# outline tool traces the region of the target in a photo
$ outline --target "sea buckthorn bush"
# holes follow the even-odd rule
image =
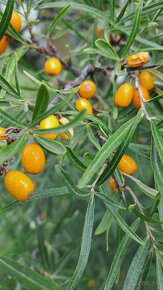
[[[13,290],[34,289],[99,290],[124,289],[163,289],[163,261],[162,257],[163,245],[162,232],[163,224],[163,110],[162,37],[161,24],[163,4],[161,1],[95,0],[63,1],[41,0],[2,0],[0,4],[0,193],[0,289]]]

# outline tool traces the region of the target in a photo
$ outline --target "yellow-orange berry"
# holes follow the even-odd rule
[[[115,95],[114,102],[117,106],[123,107],[127,107],[131,102],[133,97],[133,88],[131,84],[130,83],[126,83],[122,85],[121,85],[117,91]]]
[[[16,199],[20,201],[26,201],[33,192],[34,190],[34,184],[30,178],[25,174],[19,171],[9,171],[5,176],[5,185],[9,193]]]
[[[88,286],[93,287],[95,285],[95,281],[92,279],[91,278],[88,282]]]
[[[69,136],[65,133],[63,132],[59,134],[60,138],[65,141],[69,140]],[[66,118],[62,117],[62,119],[61,117],[59,121],[64,125],[68,124],[69,122],[70,121]],[[72,128],[68,129],[68,130],[73,138],[74,135],[74,131],[73,128]]]
[[[21,29],[21,19],[19,14],[15,11],[13,11],[12,16],[10,22],[11,24],[18,33]]]
[[[52,57],[48,59],[45,63],[45,68],[44,66],[45,72],[46,74],[52,76],[56,76],[60,73],[62,68],[60,60],[56,58]]]
[[[147,90],[152,90],[150,89],[154,88],[154,83],[153,79],[152,74],[147,71],[143,71],[141,72],[140,72],[138,76],[140,84],[144,86]]]
[[[85,80],[87,81],[82,82],[80,86],[79,93],[81,97],[88,99],[88,98],[92,98],[94,95],[96,91],[96,86],[94,82],[89,80]]]
[[[41,172],[44,168],[45,164],[45,156],[43,151],[40,146],[39,146],[36,144],[29,144],[25,146],[22,152],[21,158],[23,167],[26,172],[32,174],[37,174]]]
[[[8,136],[8,135],[5,134],[7,133],[5,128],[1,127],[0,128],[0,140],[5,140]],[[2,137],[3,135],[7,135],[6,136]]]
[[[100,38],[102,37],[102,28],[99,24],[97,27],[97,37]]]
[[[123,172],[130,175],[134,173],[137,169],[137,165],[135,161],[129,156],[125,154],[124,154],[120,161],[118,165],[119,169]]]
[[[133,100],[133,105],[138,109],[142,108],[141,107],[141,102],[139,96],[138,90],[136,88],[134,89]],[[144,86],[140,85],[140,89],[143,97],[144,99],[145,100],[149,100],[150,98],[148,91]]]
[[[112,190],[116,192],[117,191],[117,187],[114,179],[113,178],[112,176],[109,181],[109,185]]]
[[[0,41],[0,54],[1,54],[5,51],[9,44],[9,42],[7,36],[4,35]]]
[[[91,105],[87,99],[83,98],[79,98],[76,102],[76,104],[75,104],[77,109],[80,111],[84,110],[85,109],[87,114],[91,114],[93,113]]]
[[[55,128],[59,126],[59,122],[57,118],[55,116],[51,115],[41,121],[39,127],[39,129],[46,129]],[[57,134],[48,134],[46,135],[39,135],[41,136],[48,139],[54,140],[57,136]]]
[[[139,67],[144,65],[149,62],[150,57],[148,52],[142,52],[132,55],[128,56],[126,60],[128,66],[131,67]]]

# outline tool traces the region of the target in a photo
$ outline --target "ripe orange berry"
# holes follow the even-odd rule
[[[109,185],[112,190],[116,192],[117,191],[117,187],[115,182],[112,176],[109,181]]]
[[[5,51],[9,44],[9,42],[7,36],[4,35],[0,41],[0,54],[1,54]]]
[[[92,279],[88,281],[88,286],[93,287],[95,285],[95,281]]]
[[[77,109],[80,111],[84,110],[85,109],[87,114],[91,114],[93,113],[91,105],[87,99],[83,98],[79,98],[76,102],[76,104],[75,104]]]
[[[126,60],[128,66],[131,67],[139,67],[144,65],[149,62],[150,57],[148,52],[142,52],[132,55],[128,56]]]
[[[102,28],[99,24],[97,27],[97,37],[100,38],[102,37]]]
[[[61,71],[61,67],[62,69],[61,62],[56,58],[52,57],[48,59],[45,63],[45,68],[44,66],[45,72],[46,74],[52,76],[57,76]]]
[[[115,95],[114,102],[117,106],[123,107],[127,107],[131,102],[133,97],[133,88],[131,84],[130,83],[126,83],[122,85],[121,85],[117,91]]]
[[[69,140],[69,136],[65,133],[63,132],[59,134],[60,138],[65,141]],[[64,125],[65,125],[70,122],[69,121],[67,118],[62,117],[59,121]],[[74,135],[74,131],[73,128],[72,128],[68,129],[68,130],[73,138]]]
[[[16,11],[13,11],[12,16],[10,22],[11,24],[18,33],[21,29],[21,19],[19,15]]]
[[[153,79],[152,74],[147,71],[143,71],[141,72],[140,72],[138,76],[140,84],[144,86],[147,90],[152,90],[150,89],[154,88],[154,83]]]
[[[134,173],[137,169],[137,165],[135,161],[129,156],[125,154],[124,154],[120,161],[118,165],[119,169],[123,172],[130,175]]]
[[[88,98],[92,98],[94,95],[96,91],[96,86],[94,82],[89,80],[85,80],[87,81],[82,82],[80,86],[79,93],[81,97],[88,99]]]
[[[45,164],[45,156],[43,151],[40,146],[39,146],[36,144],[30,144],[25,146],[22,152],[22,157],[21,155],[22,163],[23,167],[26,172],[32,174],[37,174],[41,172],[44,168]]]
[[[6,128],[0,127],[0,136],[0,140],[5,140],[8,136],[8,135],[4,137],[1,137],[2,136],[6,134],[7,133],[5,129]]]
[[[142,108],[141,107],[141,102],[139,96],[138,90],[136,88],[134,89],[133,100],[133,105],[138,109]],[[149,100],[150,98],[148,91],[144,86],[140,85],[140,89],[142,93],[143,98],[145,99],[143,100]]]
[[[55,116],[51,115],[41,121],[39,127],[39,129],[46,129],[55,128],[59,126],[59,122],[57,118]],[[48,139],[54,140],[57,136],[57,134],[49,134],[47,135],[39,135],[41,136]]]
[[[9,193],[16,199],[20,201],[26,201],[32,193],[34,190],[34,184],[30,178],[25,174],[19,171],[9,171],[5,176],[5,185]]]

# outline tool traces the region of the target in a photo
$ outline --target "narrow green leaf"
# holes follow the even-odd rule
[[[163,165],[163,139],[159,130],[157,126],[156,126],[154,121],[151,121],[152,136],[153,136],[157,150],[158,150],[158,153],[162,163]]]
[[[130,0],[126,0],[126,1],[121,10],[116,20],[116,24],[117,23],[120,21],[124,14],[127,8],[129,3],[130,3]]]
[[[160,221],[163,221],[163,202],[160,202],[158,206],[158,210]],[[163,226],[162,224],[162,228],[163,230]]]
[[[143,267],[147,256],[149,251],[149,247],[150,243],[149,238],[146,238],[145,242],[144,240],[144,245],[139,246],[139,247],[134,257],[130,266],[124,283],[123,290],[132,290],[136,289],[137,283]],[[134,280],[134,284],[133,282]]]
[[[75,128],[74,127],[78,126],[79,122],[82,120],[85,114],[85,110],[80,112],[75,116],[75,118],[71,120],[70,121],[70,122],[65,125],[61,125],[58,127],[50,129],[47,129],[33,130],[34,134],[41,135],[51,134],[55,134],[55,133],[57,134],[65,131],[71,128]]]
[[[163,273],[160,261],[159,262],[159,258],[156,254],[156,269],[157,283],[158,290],[159,290],[163,289]]]
[[[108,202],[106,197],[103,195],[97,195],[104,203],[106,207],[112,215],[116,222],[122,229],[125,232],[133,239],[137,242],[142,245],[144,244],[143,242],[135,232],[129,227],[125,221],[118,212],[119,211]]]
[[[47,110],[50,98],[49,93],[47,88],[42,84],[39,88],[37,92],[36,102],[35,105],[32,117],[32,121],[33,121],[37,118],[36,117],[43,113]]]
[[[50,262],[46,246],[45,245],[44,235],[43,235],[41,226],[37,223],[36,226],[37,237],[38,243],[39,255],[41,259],[41,261],[43,265],[46,270],[46,271],[50,271],[50,264],[51,266]]]
[[[89,164],[93,159],[92,155],[88,152],[87,151],[84,155],[84,160],[87,165],[89,165]]]
[[[28,267],[25,266],[13,260],[6,257],[2,257],[1,255],[0,260],[0,269],[4,271],[14,279],[17,281],[27,289],[36,290],[36,289],[41,290],[49,289],[50,290],[57,290],[63,289],[56,283],[52,280],[51,279],[39,274],[39,273],[34,271]]]
[[[124,48],[122,54],[122,56],[123,60],[126,56],[133,42],[137,35],[139,28],[141,19],[141,15],[143,6],[143,0],[139,0],[135,14],[134,20],[130,35]]]
[[[19,128],[20,128],[24,129],[25,127],[24,125],[15,119],[15,118],[8,114],[0,108],[0,116],[1,116],[3,120],[7,121],[10,125],[15,126]]]
[[[60,11],[52,22],[48,30],[48,34],[50,35],[58,24],[64,17],[68,12],[71,6],[71,4],[69,4]]]
[[[148,196],[153,199],[154,199],[159,192],[160,191],[158,191],[154,189],[149,187],[136,178],[131,175],[125,174],[123,174],[135,182],[140,189]]]
[[[129,132],[134,121],[135,121],[135,116],[134,118],[128,121],[124,124],[107,140],[103,146],[98,152],[95,157],[86,170],[79,182],[79,187],[85,187],[92,178],[93,177],[95,173],[97,173],[105,161],[113,152],[122,142],[125,138],[128,131]]]
[[[8,0],[6,6],[3,16],[0,23],[0,41],[4,35],[6,31],[8,26],[11,19],[12,13],[14,6],[14,4],[15,0]]]
[[[34,136],[38,143],[39,143],[46,149],[51,152],[55,154],[61,155],[66,153],[66,149],[64,145],[61,143],[57,141],[51,140],[40,136],[34,135]]]
[[[16,92],[14,88],[12,88],[12,86],[5,80],[1,74],[0,75],[0,85],[4,90],[10,94],[11,94],[11,96],[15,98],[19,98],[19,94]]]
[[[163,94],[161,94],[157,96],[152,98],[149,100],[148,101],[148,102],[152,102],[163,98]],[[145,102],[147,102],[146,100]]]
[[[98,118],[94,116],[89,114],[85,114],[85,118],[92,121],[92,122],[102,128],[107,134],[111,134],[111,132],[104,122]]]
[[[110,0],[110,17],[112,22],[114,22],[114,18],[115,6],[115,0]]]
[[[78,158],[70,147],[66,146],[67,154],[66,154],[68,158],[70,161],[71,162],[75,165],[75,167],[79,169],[80,170],[85,170],[87,168],[85,164]]]
[[[104,290],[111,290],[116,279],[118,273],[120,269],[123,259],[131,241],[131,237],[126,234],[121,241],[121,242],[119,245],[111,265],[110,269],[105,285]],[[138,219],[134,221],[130,228],[134,231],[136,231],[139,225],[140,221],[140,219]]]
[[[117,61],[119,59],[117,54],[113,47],[107,42],[106,41],[102,39],[99,39],[95,41],[95,43],[99,50],[106,55],[107,55],[108,58],[112,59]]]
[[[78,199],[84,199],[90,195],[85,192],[81,190],[76,186],[72,180],[68,175],[66,172],[61,166],[57,165],[55,167],[57,172],[59,176],[61,176],[63,181],[67,187],[70,193],[73,196]]]
[[[116,168],[122,157],[129,145],[129,144],[131,141],[135,131],[138,125],[142,119],[143,117],[142,111],[140,109],[139,111],[134,122],[133,123],[130,129],[130,131],[128,131],[124,139],[120,145],[111,161],[106,167],[102,174],[101,175],[97,183],[97,185],[99,185],[103,183],[106,179],[110,177]]]
[[[87,210],[85,218],[84,228],[83,231],[81,247],[78,263],[71,279],[66,289],[69,290],[75,289],[79,282],[81,278],[86,267],[90,251],[91,245],[92,235],[94,219],[94,213],[95,203],[94,198],[92,195],[89,201]]]
[[[98,150],[102,149],[101,148],[101,147],[97,140],[96,139],[90,126],[88,124],[87,129],[87,135],[89,140],[97,149]]]
[[[115,201],[107,196],[105,196],[102,194],[96,194],[96,196],[98,196],[105,204],[106,205],[110,208],[111,206],[116,208],[117,209],[121,209],[125,210],[126,209],[122,204]]]
[[[143,220],[144,220],[150,223],[159,224],[163,224],[163,221],[162,221],[155,219],[149,217],[140,213],[140,212],[135,209],[133,209],[133,212],[139,217]]]
[[[162,192],[163,184],[163,164],[162,164],[160,159],[159,156],[156,146],[153,140],[152,141],[151,159],[151,167],[154,173],[154,176],[156,187],[159,191],[162,196],[163,196],[163,190]]]
[[[24,134],[11,144],[10,145],[5,147],[1,150],[0,151],[0,165],[5,161],[10,160],[14,155],[22,150],[22,149],[26,144],[28,140],[29,136],[26,132],[25,134]]]

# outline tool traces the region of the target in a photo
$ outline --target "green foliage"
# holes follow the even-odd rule
[[[163,125],[162,96],[163,82],[161,53],[163,49],[162,44],[161,21],[163,5],[162,1],[124,1],[106,0],[52,1],[38,0],[12,1],[2,0],[0,6],[0,41],[6,33],[9,37],[9,46],[4,53],[0,55],[0,127],[6,128],[8,137],[4,140],[0,140],[0,179],[1,183],[0,232],[0,289],[68,289],[88,290],[93,289],[146,289],[163,288],[163,261],[162,257],[163,245],[162,233],[163,225]],[[39,174],[29,176],[35,184],[35,191],[26,202],[15,201],[4,186],[4,178],[6,170],[17,170],[24,172],[21,161],[21,151],[29,142],[38,144],[44,150],[46,161],[44,170]],[[147,69],[153,76],[155,87],[149,91],[150,101],[144,101],[139,111],[131,104],[127,107],[121,108],[114,105],[114,96],[119,86],[125,83],[131,83],[134,88],[138,86],[138,73]],[[96,93],[89,101],[93,109],[93,114],[87,114],[85,110],[79,112],[75,106],[79,93],[80,84],[89,78],[96,83]],[[142,67],[127,67],[126,56],[145,51],[150,53],[149,63]],[[60,75],[53,77],[44,73],[44,63],[48,57],[57,57],[63,66]],[[63,116],[70,121],[66,124],[60,124],[57,128],[39,129],[39,122],[53,113],[59,119]],[[118,164],[124,154],[131,156],[137,164],[137,170],[133,176],[119,170]],[[23,26],[19,34],[10,23],[13,8],[20,14]],[[109,188],[109,179],[111,175],[117,188],[115,193]],[[70,139],[64,142],[58,135],[64,131]],[[57,134],[57,138],[52,140],[42,137],[48,134]],[[97,37],[97,29],[100,25],[101,35]],[[68,131],[74,128],[74,137]]]

